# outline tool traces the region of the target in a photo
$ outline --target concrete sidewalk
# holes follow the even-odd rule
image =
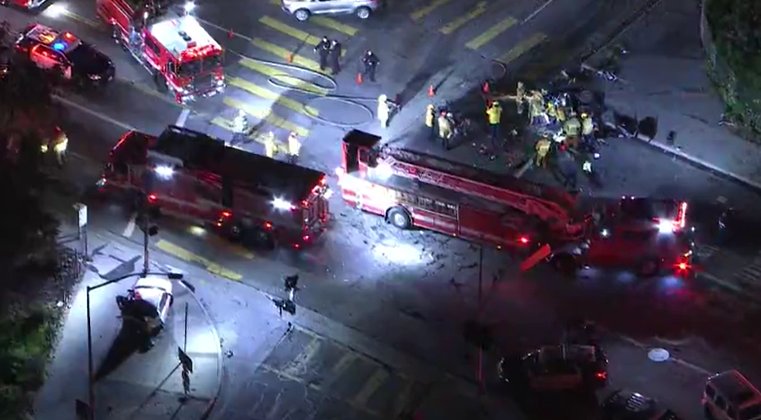
[[[706,75],[705,54],[700,41],[700,10],[695,1],[678,0],[661,3],[632,27],[620,41],[631,51],[622,61],[618,75],[622,81],[599,83],[605,94],[607,105],[624,114],[640,117],[653,116],[658,119],[658,134],[649,145],[699,166],[735,180],[761,192],[761,147],[735,135],[727,127],[720,125],[724,106]],[[600,65],[604,51],[587,61],[594,67]]]
[[[221,351],[217,330],[206,311],[192,293],[177,285],[174,291],[174,303],[167,326],[155,341],[155,346],[146,352],[121,355],[120,346],[114,345],[121,329],[121,321],[114,296],[125,293],[135,279],[128,278],[123,281],[106,286],[90,293],[90,300],[93,354],[93,364],[97,379],[95,383],[95,418],[123,419],[130,418],[169,418],[192,419],[205,418],[215,402],[221,383]],[[115,242],[91,228],[88,236],[91,261],[65,318],[53,359],[48,367],[46,381],[35,399],[35,419],[76,419],[75,400],[88,401],[86,288],[103,282],[108,279],[134,272],[142,268],[142,258],[139,249]],[[185,344],[185,310],[187,306],[187,354],[193,359],[194,370],[191,376],[189,398],[184,398],[177,348]],[[61,231],[63,237],[71,238],[76,236],[75,226],[64,221]],[[70,240],[66,245],[80,249],[80,241]],[[167,271],[163,266],[152,264],[154,271]]]

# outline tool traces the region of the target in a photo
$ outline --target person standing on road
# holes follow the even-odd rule
[[[546,167],[546,159],[551,147],[551,140],[545,137],[538,139],[535,148],[536,152],[536,156],[535,165],[538,167]]]
[[[299,141],[298,136],[295,132],[290,132],[287,142],[289,162],[294,164],[298,161],[300,150],[302,146],[301,142]]]
[[[275,142],[275,137],[274,133],[270,131],[264,137],[263,142],[265,150],[265,156],[269,158],[273,159],[277,151],[277,146]]]
[[[329,62],[331,70],[331,75],[337,75],[340,71],[340,60],[342,53],[342,47],[341,43],[336,40],[332,40],[330,44],[329,51]]]
[[[375,82],[376,69],[380,62],[378,58],[371,50],[367,50],[365,54],[362,59],[363,69],[363,75],[368,77],[371,82]]]
[[[314,48],[315,53],[317,53],[319,57],[319,62],[320,70],[324,71],[327,66],[329,51],[330,53],[331,42],[327,36],[323,36],[321,40]]]
[[[498,143],[501,139],[501,121],[502,109],[500,103],[497,101],[493,101],[486,111],[487,116],[490,129],[490,133],[492,144],[496,149]]]
[[[438,134],[442,144],[443,150],[449,150],[450,145],[450,141],[453,135],[452,126],[450,119],[447,116],[446,112],[441,112],[439,116],[437,121],[438,127]]]
[[[389,105],[387,96],[385,94],[381,94],[378,98],[377,111],[377,117],[379,121],[382,128],[387,128],[388,126],[389,115],[390,113]]]
[[[436,118],[435,111],[435,107],[433,104],[429,104],[426,109],[425,120],[425,124],[427,128],[428,126],[429,132],[429,138],[434,140],[435,134],[435,122]]]
[[[574,147],[578,147],[579,137],[581,130],[581,124],[578,118],[575,113],[571,113],[569,118],[565,122],[563,126],[563,131],[565,135],[570,146]]]
[[[586,113],[581,113],[581,129],[582,143],[587,151],[592,152],[592,153],[596,152],[594,134],[594,123],[591,116]]]

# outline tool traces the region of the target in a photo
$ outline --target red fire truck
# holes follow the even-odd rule
[[[182,16],[169,14],[165,3],[156,1],[132,0],[96,0],[97,14],[112,27],[114,40],[121,44],[153,75],[158,90],[171,92],[179,103],[183,103],[202,97],[211,96],[223,91],[225,86],[223,63],[223,50],[200,24],[197,19],[188,13]]]
[[[188,220],[199,225],[211,226],[225,236],[247,242],[265,243],[269,246],[288,244],[297,249],[316,241],[327,226],[329,208],[328,201],[330,193],[324,173],[228,147],[221,141],[192,130],[171,126],[157,137],[135,131],[127,132],[110,152],[109,159],[98,185],[102,191],[127,193],[127,196],[145,198],[150,210]]]
[[[588,219],[575,214],[575,199],[564,191],[507,177],[498,178],[493,174],[435,157],[405,150],[378,146],[380,137],[353,129],[344,137],[342,167],[337,169],[342,197],[346,203],[359,209],[385,217],[389,223],[401,229],[419,227],[477,242],[492,244],[499,248],[526,249],[551,240],[563,242],[577,240],[585,235]]]

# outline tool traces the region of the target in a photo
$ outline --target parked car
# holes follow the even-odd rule
[[[614,392],[605,399],[602,404],[602,420],[681,420],[681,418],[672,411],[664,408],[655,400],[642,394],[628,390],[622,389]]]
[[[703,393],[702,402],[707,418],[715,420],[761,420],[761,393],[746,377],[736,370],[730,370],[708,377]]]
[[[126,296],[117,296],[116,300],[124,318],[136,321],[149,336],[155,336],[163,329],[169,315],[169,310],[173,302],[173,290],[172,281],[164,277],[148,275],[137,280],[133,288],[129,289]]]
[[[306,21],[313,15],[330,15],[353,14],[362,19],[367,19],[382,6],[382,0],[322,0],[318,1],[310,0],[281,0],[281,7],[283,11],[294,16],[298,21]]]
[[[589,345],[570,345],[562,344],[545,346],[520,357],[505,357],[498,363],[498,376],[505,383],[520,390],[539,392],[594,390],[606,385],[608,377],[607,367],[608,363],[607,357],[599,346]]]

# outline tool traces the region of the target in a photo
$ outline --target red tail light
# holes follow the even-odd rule
[[[521,236],[518,238],[518,242],[521,244],[525,245],[529,243],[530,242],[530,238],[527,236]]]
[[[232,215],[233,214],[229,211],[224,211],[221,213],[222,217],[226,218],[230,218]]]
[[[264,224],[264,228],[267,230],[271,230],[273,226],[272,223],[268,222],[265,222]]]
[[[302,237],[302,241],[304,242],[308,242],[311,238],[310,235],[305,235]]]
[[[157,200],[157,196],[154,194],[149,194],[147,197],[148,202],[151,203],[155,203]]]
[[[607,372],[603,371],[599,371],[595,373],[595,377],[599,380],[603,380],[607,379]]]

